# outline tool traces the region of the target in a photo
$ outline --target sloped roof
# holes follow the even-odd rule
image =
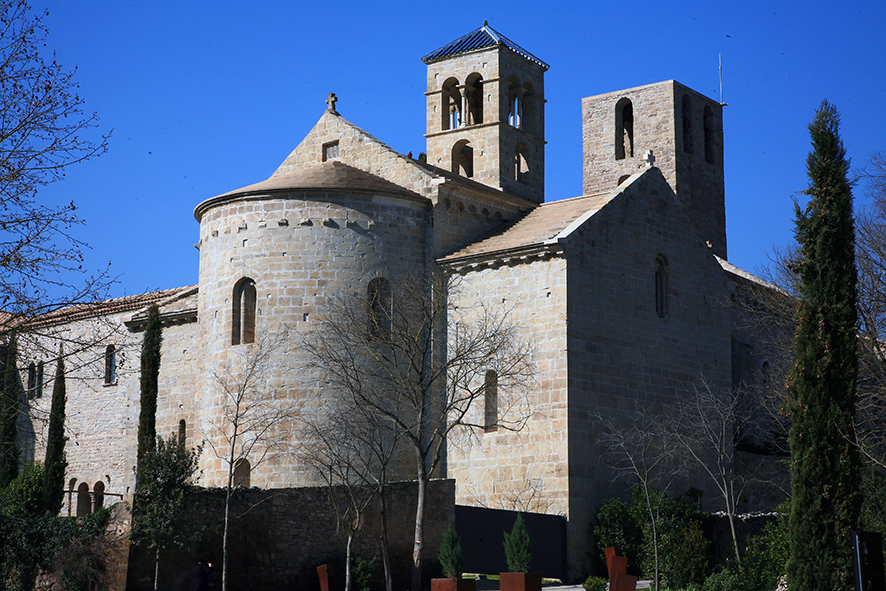
[[[190,290],[196,290],[196,286],[181,287],[134,295],[86,304],[77,304],[63,308],[25,320],[25,323],[33,325],[43,325],[70,322],[83,319],[140,309],[184,293]]]
[[[397,193],[415,195],[414,193],[382,178],[339,161],[335,160],[319,163],[309,167],[284,174],[275,175],[264,181],[225,193],[219,197],[248,193],[262,193],[303,189],[320,189],[357,190],[381,193]]]
[[[424,63],[428,64],[441,59],[469,51],[498,45],[502,45],[547,70],[549,66],[545,63],[515,43],[491,28],[487,23],[483,26],[443,46],[421,58]]]
[[[376,194],[395,195],[409,199],[426,202],[427,199],[392,182],[339,161],[327,161],[305,168],[282,174],[276,174],[264,181],[254,184],[205,200],[195,208],[195,216],[199,221],[205,211],[214,205],[236,197],[303,190],[342,191],[356,191]]]
[[[439,260],[444,263],[475,257],[482,257],[498,253],[548,244],[563,236],[567,235],[574,225],[592,216],[618,195],[618,191],[606,193],[590,195],[543,204],[515,222],[498,228],[485,237]]]

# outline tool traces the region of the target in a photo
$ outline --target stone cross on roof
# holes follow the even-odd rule
[[[328,97],[326,100],[327,105],[327,109],[330,113],[337,114],[336,107],[336,103],[338,99],[334,93],[329,93]]]
[[[647,167],[653,167],[656,159],[654,155],[652,150],[649,150],[644,154],[643,159]]]

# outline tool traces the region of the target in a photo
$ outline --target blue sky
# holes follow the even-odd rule
[[[860,167],[874,150],[886,150],[886,1],[866,0],[855,2],[634,2],[416,2],[276,1],[156,2],[32,0],[34,11],[48,9],[49,46],[64,66],[75,67],[86,109],[99,113],[101,131],[114,130],[107,155],[69,170],[66,179],[40,192],[46,202],[75,201],[87,223],[76,234],[92,247],[85,253],[88,268],[110,267],[120,279],[113,296],[197,283],[198,227],[192,208],[205,199],[267,178],[321,117],[329,91],[339,96],[338,110],[344,117],[402,153],[424,151],[426,70],[419,57],[489,21],[491,26],[552,66],[546,75],[546,193],[548,202],[581,194],[581,98],[672,78],[710,97],[719,98],[718,55],[722,55],[728,246],[730,262],[752,272],[767,262],[766,252],[792,240],[793,196],[806,187],[805,158],[810,146],[806,127],[823,98],[835,103],[842,114],[842,135],[854,167]],[[863,190],[857,190],[857,204],[864,204]]]

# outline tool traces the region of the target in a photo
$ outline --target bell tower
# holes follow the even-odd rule
[[[422,61],[427,65],[427,151],[428,163],[536,203],[544,201],[544,74],[549,66],[485,24],[479,28],[423,57]]]

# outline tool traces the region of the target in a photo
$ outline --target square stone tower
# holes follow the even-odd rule
[[[628,176],[641,170],[645,165],[644,157],[648,151],[653,151],[654,165],[660,169],[689,215],[694,229],[711,247],[714,254],[726,259],[725,203],[722,107],[719,103],[672,80],[582,99],[583,149],[583,192],[590,194],[612,189]]]
[[[549,66],[491,28],[488,24],[422,57],[427,67],[427,155],[429,163],[536,203],[544,201],[544,73]]]

